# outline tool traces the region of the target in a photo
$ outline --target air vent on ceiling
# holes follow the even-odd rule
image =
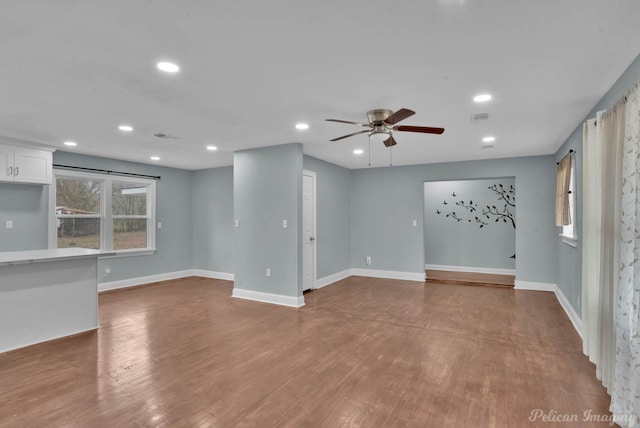
[[[177,137],[168,134],[162,133],[155,133],[157,134],[153,134],[153,136],[158,138],[165,139],[177,139]]]
[[[473,114],[471,117],[471,121],[472,123],[488,121],[489,119],[489,113],[480,113],[476,114]]]

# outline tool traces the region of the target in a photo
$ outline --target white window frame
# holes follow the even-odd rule
[[[156,217],[156,184],[155,180],[134,177],[109,175],[91,173],[75,171],[58,170],[54,169],[53,184],[49,186],[49,234],[48,245],[51,250],[57,248],[57,217],[55,212],[56,202],[56,179],[81,179],[90,180],[101,183],[101,212],[99,217],[101,221],[100,234],[100,250],[117,253],[114,257],[154,254],[156,249],[155,245],[156,241],[155,231]],[[147,226],[147,248],[113,250],[113,219],[123,217],[129,218],[133,216],[114,216],[112,212],[112,186],[113,182],[142,184],[147,187]]]
[[[569,200],[570,224],[562,226],[562,230],[560,234],[563,242],[564,243],[572,247],[577,247],[577,240],[578,242],[576,223],[576,208],[577,202],[575,186],[576,182],[575,173],[575,161],[571,161],[571,166],[569,192]]]

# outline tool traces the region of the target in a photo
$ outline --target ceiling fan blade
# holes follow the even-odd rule
[[[398,144],[397,143],[396,140],[392,137],[394,136],[390,136],[389,138],[383,141],[383,144],[387,147],[391,147]]]
[[[415,112],[411,110],[403,108],[402,108],[391,115],[384,120],[385,123],[393,125],[415,114]]]
[[[343,120],[333,119],[325,119],[325,121],[335,122],[342,123],[360,125],[370,127],[370,124],[366,123],[356,122]]]
[[[368,130],[362,130],[364,131],[360,131],[346,135],[336,138],[329,140],[332,141],[337,141],[343,139],[360,134],[371,132]]]
[[[413,132],[426,133],[437,134],[441,134],[446,130],[443,128],[429,127],[419,126],[394,126],[392,130],[398,131]]]

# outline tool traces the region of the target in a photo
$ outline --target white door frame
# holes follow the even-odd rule
[[[311,216],[313,225],[312,230],[313,242],[310,247],[312,251],[312,258],[311,289],[316,289],[317,275],[317,220],[316,216],[317,210],[316,199],[316,173],[308,170],[303,170],[303,177],[307,176],[312,178],[312,216]],[[302,238],[303,252],[304,250],[304,231]],[[303,262],[303,269],[304,267],[304,260]],[[304,270],[303,272],[303,279],[304,277]],[[303,213],[303,219],[304,217],[304,211]],[[304,283],[303,288],[304,290]]]

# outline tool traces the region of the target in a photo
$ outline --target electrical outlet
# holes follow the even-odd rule
[[[104,277],[106,278],[111,276],[111,269],[107,268],[104,271]]]
[[[13,221],[11,220],[6,220],[5,225],[5,229],[8,230],[13,229]]]
[[[270,268],[266,268],[266,276],[269,277],[271,276],[271,270]]]
[[[412,226],[416,227],[417,225],[417,221],[415,218],[412,222]]]
[[[372,263],[372,261],[371,256],[367,256],[366,259],[366,263],[367,265],[371,265]]]
[[[235,219],[234,223],[236,228],[239,228],[240,227],[240,223],[239,219]]]

